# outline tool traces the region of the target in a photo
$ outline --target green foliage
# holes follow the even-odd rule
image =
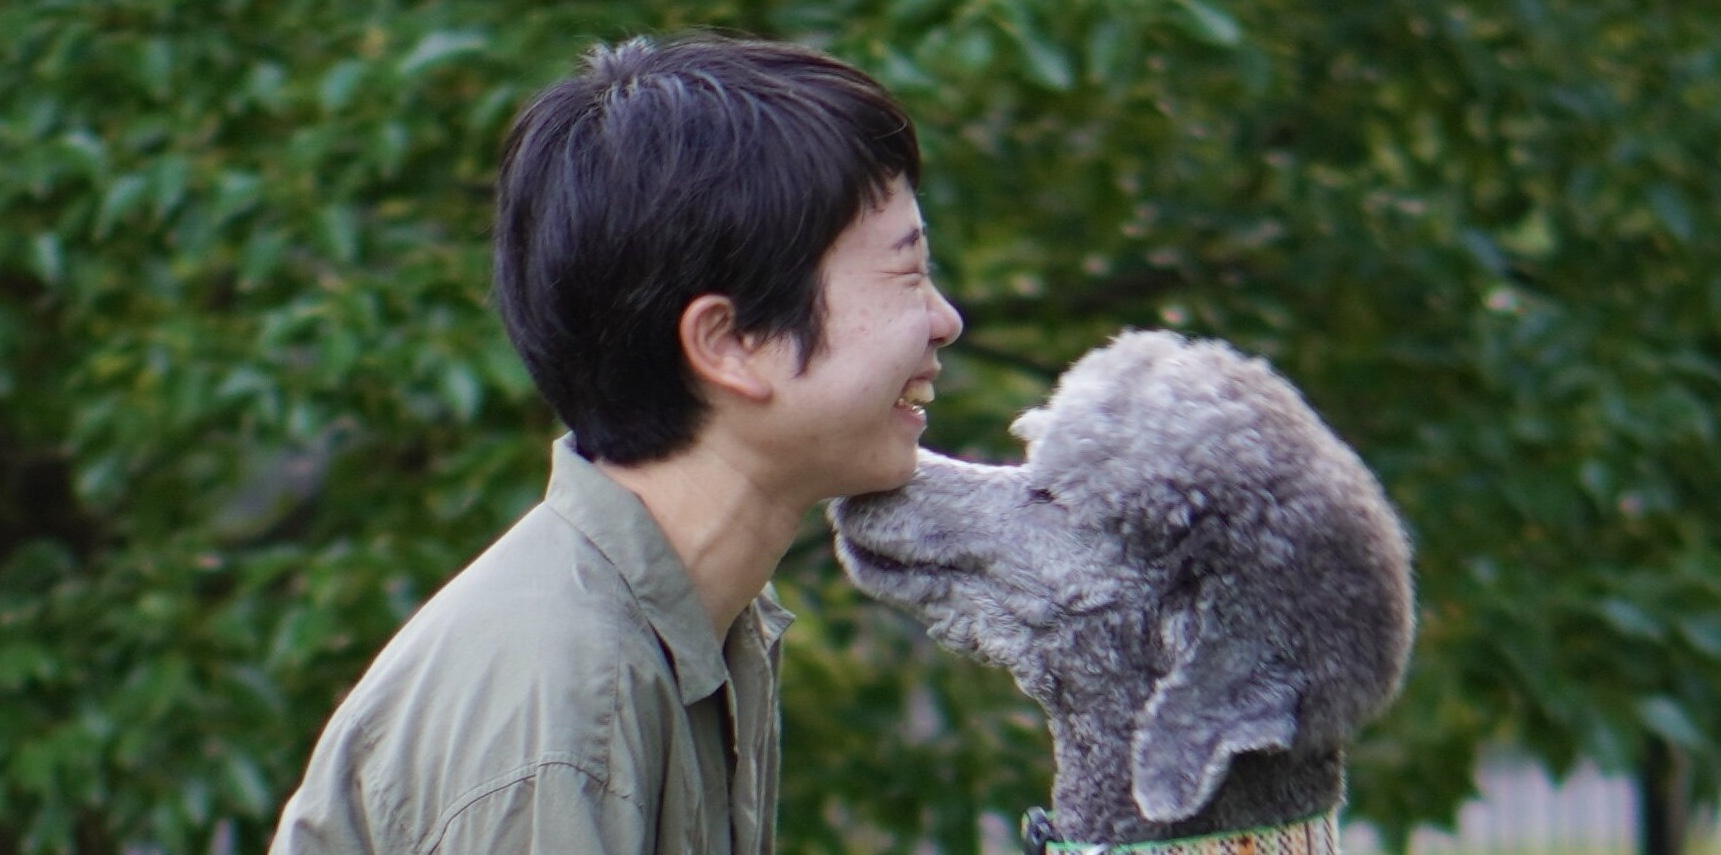
[[[1692,757],[1698,796],[1713,801],[1721,754],[1721,528],[1711,497],[1721,474],[1721,255],[1714,141],[1721,136],[1721,11],[1638,0],[1368,0],[1316,6],[1279,0],[773,0],[649,2],[20,0],[0,7],[0,852],[200,850],[219,837],[259,850],[332,704],[407,613],[537,497],[553,426],[487,310],[489,193],[497,146],[514,108],[594,39],[691,26],[725,27],[804,40],[863,64],[897,90],[920,121],[929,163],[923,198],[943,282],[970,326],[951,356],[928,444],[983,458],[1015,454],[1001,427],[1072,358],[1123,326],[1166,326],[1226,337],[1274,359],[1378,470],[1417,534],[1423,631],[1405,697],[1355,752],[1351,811],[1399,838],[1415,823],[1450,821],[1482,746],[1509,741],[1562,772],[1580,757],[1627,770],[1655,737]],[[982,814],[1003,822],[1045,797],[1049,758],[1037,714],[1000,675],[954,660],[840,582],[813,521],[779,586],[797,613],[785,690],[784,851],[975,851]]]

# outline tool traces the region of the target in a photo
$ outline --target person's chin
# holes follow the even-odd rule
[[[883,492],[898,489],[908,484],[915,474],[917,466],[917,455],[912,447],[906,456],[889,472],[888,476],[881,479],[883,485],[868,492]]]
[[[887,492],[903,487],[913,478],[916,470],[916,455],[912,448],[907,455],[890,461],[884,461],[865,477],[855,481],[840,495],[851,496]]]

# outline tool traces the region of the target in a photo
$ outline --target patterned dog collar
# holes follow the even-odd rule
[[[1073,855],[1340,855],[1337,812],[1333,811],[1287,825],[1179,839],[1118,844],[1088,844],[1057,840],[1050,815],[1042,809],[1033,808],[1023,817],[1022,832],[1025,855],[1053,855],[1058,852]]]

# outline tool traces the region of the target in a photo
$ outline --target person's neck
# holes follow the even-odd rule
[[[736,618],[767,585],[811,504],[785,500],[760,486],[756,477],[729,457],[700,446],[667,459],[627,467],[601,462],[597,465],[609,477],[638,496],[655,519],[687,569],[720,643]]]

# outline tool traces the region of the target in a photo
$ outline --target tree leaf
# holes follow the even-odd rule
[[[1236,47],[1242,42],[1242,29],[1229,14],[1215,7],[1210,0],[1174,0],[1187,14],[1186,29],[1189,33],[1207,44],[1228,48]]]
[[[1717,662],[1721,662],[1721,614],[1701,614],[1682,619],[1678,625],[1680,635],[1695,648]]]
[[[159,222],[164,221],[180,204],[184,198],[192,167],[190,158],[178,153],[171,153],[158,158],[150,174],[154,218]]]
[[[1694,235],[1695,226],[1689,206],[1684,195],[1674,186],[1666,182],[1659,182],[1649,189],[1649,202],[1657,217],[1672,235],[1682,243],[1689,243]]]
[[[47,284],[57,284],[65,280],[65,255],[62,243],[57,235],[50,232],[42,232],[34,236],[31,242],[30,266],[33,272]]]
[[[1615,630],[1629,637],[1641,638],[1658,641],[1665,637],[1665,630],[1662,624],[1641,607],[1633,602],[1616,598],[1609,598],[1599,603],[1597,608]]]
[[[243,814],[254,817],[270,814],[273,803],[271,790],[263,771],[252,758],[242,753],[228,752],[225,757],[227,792],[236,802]]]
[[[323,74],[318,87],[318,101],[321,108],[327,114],[337,113],[345,109],[351,102],[368,70],[365,63],[356,59],[345,59],[336,63]]]
[[[1008,7],[1015,13],[1004,29],[1013,39],[1024,61],[1023,70],[1030,81],[1053,91],[1067,91],[1074,85],[1076,77],[1073,64],[1063,48],[1050,39],[1029,18],[1014,7]]]
[[[249,235],[242,251],[239,270],[240,288],[245,289],[254,288],[271,277],[281,265],[291,239],[284,229],[258,229]]]
[[[436,31],[425,35],[396,66],[396,72],[403,78],[410,79],[418,77],[436,66],[463,55],[483,50],[488,45],[488,39],[480,33],[468,32]]]
[[[357,215],[350,205],[336,202],[324,206],[318,220],[323,245],[333,259],[344,264],[352,264],[358,258],[360,243],[360,228]]]
[[[456,419],[462,423],[471,422],[478,412],[483,400],[483,389],[473,369],[463,362],[450,362],[443,371],[441,377],[441,386],[443,397],[448,403]]]
[[[121,176],[112,182],[103,197],[93,229],[94,239],[103,240],[110,234],[114,226],[133,211],[143,199],[149,183],[144,176],[134,173]]]
[[[142,47],[137,69],[146,90],[151,95],[159,101],[164,101],[171,95],[173,83],[174,51],[170,40],[158,36],[147,40]]]
[[[222,172],[211,207],[211,217],[215,224],[221,224],[251,209],[261,201],[263,186],[261,178],[257,173],[242,169],[227,169]]]
[[[1707,738],[1681,705],[1674,699],[1664,696],[1656,696],[1639,701],[1637,709],[1645,725],[1652,731],[1676,745],[1701,752],[1710,750]]]

